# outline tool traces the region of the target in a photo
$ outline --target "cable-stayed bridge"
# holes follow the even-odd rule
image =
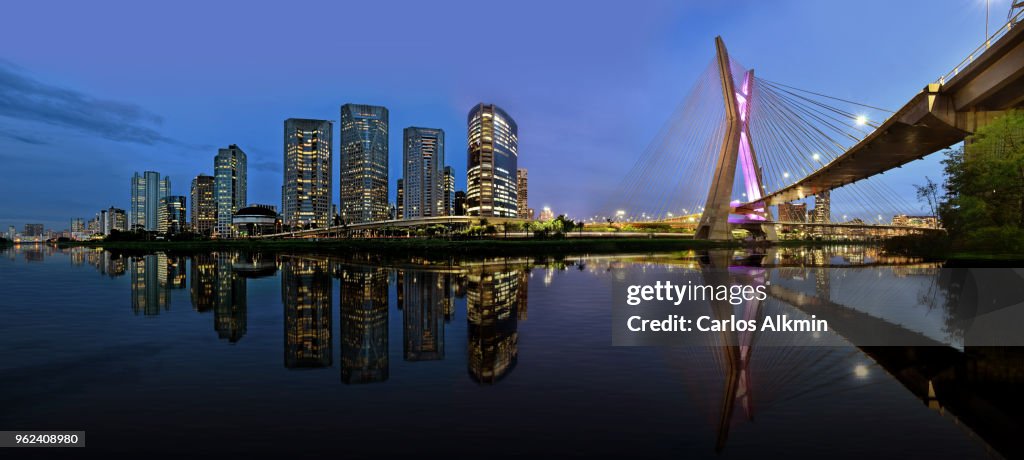
[[[889,110],[764,79],[731,58],[721,37],[715,39],[716,55],[685,99],[616,189],[600,218],[615,221],[693,223],[697,239],[730,240],[734,229],[745,229],[757,236],[776,239],[779,225],[821,228],[844,225],[891,227],[888,217],[898,213],[912,214],[919,208],[875,176],[954,145],[1009,110],[1024,105],[1024,31],[1017,25],[1024,11],[1017,12],[964,61],[910,98],[899,110]],[[814,200],[808,219],[794,219],[788,203]]]

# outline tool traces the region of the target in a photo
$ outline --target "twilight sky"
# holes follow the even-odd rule
[[[216,149],[235,142],[249,154],[249,202],[280,205],[283,120],[290,117],[339,119],[339,105],[350,102],[384,105],[390,109],[390,183],[400,177],[401,129],[411,125],[444,128],[447,138],[446,163],[454,167],[459,190],[465,187],[466,113],[477,102],[497,103],[519,122],[519,165],[530,170],[530,206],[581,217],[592,213],[632,165],[714,55],[714,35],[723,35],[731,56],[767,79],[895,109],[929,82],[950,69],[983,40],[985,0],[737,1],[582,1],[443,2],[383,1],[365,2],[91,2],[7,2],[0,17],[0,231],[37,221],[55,230],[67,228],[70,217],[90,217],[103,207],[128,208],[130,177],[134,171],[156,170],[171,177],[174,194],[187,195],[191,179],[200,172],[211,174]],[[941,176],[937,154],[888,175],[887,184],[910,195],[924,175]],[[992,0],[992,23],[1004,22],[1009,0]]]

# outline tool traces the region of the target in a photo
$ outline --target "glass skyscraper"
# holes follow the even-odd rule
[[[357,104],[346,104],[341,107],[340,151],[340,209],[342,221],[346,223],[357,223],[387,220],[389,216],[388,192],[388,111],[385,107]]]
[[[214,193],[217,210],[216,234],[221,237],[232,237],[232,217],[234,212],[245,206],[247,199],[247,156],[237,145],[232,144],[227,148],[219,149],[214,162],[215,176],[215,188]]]
[[[193,179],[191,186],[191,223],[193,232],[205,235],[210,235],[213,230],[216,223],[216,202],[214,196],[215,181],[213,176],[204,174],[200,174]]]
[[[186,197],[172,195],[161,199],[159,203],[158,216],[159,219],[157,232],[162,233],[178,234],[185,230],[186,222]]]
[[[404,214],[402,218],[409,219],[444,215],[444,131],[440,129],[413,127],[408,127],[403,131],[403,170]]]
[[[159,204],[161,199],[169,196],[171,187],[169,176],[161,179],[160,172],[147,171],[141,174],[136,172],[131,180],[131,203],[129,215],[130,230],[140,229],[148,231],[159,231]]]
[[[319,228],[327,228],[331,220],[331,203],[332,199],[331,170],[333,147],[332,139],[333,123],[326,120],[302,119],[291,118],[284,121],[284,186],[282,196],[282,218],[285,225],[295,228],[305,228],[309,226]]]
[[[481,103],[474,107],[468,114],[468,140],[466,214],[471,216],[494,217],[517,217],[518,213],[516,172],[518,163],[518,130],[515,121],[503,110],[495,105]]]

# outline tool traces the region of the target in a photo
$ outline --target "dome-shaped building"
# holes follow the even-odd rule
[[[238,210],[232,217],[232,223],[236,230],[236,234],[240,237],[256,236],[278,233],[279,221],[277,212],[271,206],[249,206]]]

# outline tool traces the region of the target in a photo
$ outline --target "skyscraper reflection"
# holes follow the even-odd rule
[[[332,342],[331,338],[332,322],[332,280],[329,273],[327,260],[310,258],[283,256],[281,260],[281,289],[284,308],[284,329],[285,343],[284,362],[287,369],[329,367],[332,363]]]
[[[232,268],[239,256],[234,254],[216,253],[215,290],[213,310],[214,314],[214,328],[220,339],[225,339],[232,343],[238,342],[247,332],[247,304],[246,279]]]
[[[170,305],[170,295],[168,279],[168,260],[165,254],[161,253],[132,257],[129,261],[131,278],[132,309],[135,314],[158,315],[162,309],[168,309]]]
[[[509,374],[516,365],[518,352],[517,320],[520,299],[525,300],[525,296],[520,296],[520,284],[525,289],[526,278],[522,277],[517,269],[504,265],[496,267],[484,264],[470,269],[467,278],[468,363],[470,376],[479,384],[494,384]]]
[[[452,303],[451,290],[448,275],[435,272],[412,270],[399,271],[402,295],[403,325],[403,338],[404,360],[410,361],[444,360],[445,348],[445,319],[451,315],[449,307]]]
[[[389,371],[388,348],[388,272],[385,268],[346,265],[341,267],[340,273],[341,283],[340,319],[341,323],[341,351],[342,357],[341,378],[344,383],[349,384],[382,382],[388,379]]]

